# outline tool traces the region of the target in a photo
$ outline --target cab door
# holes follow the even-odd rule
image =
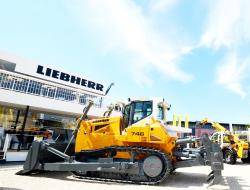
[[[211,139],[214,143],[221,144],[221,138],[219,133],[214,133],[211,138]]]

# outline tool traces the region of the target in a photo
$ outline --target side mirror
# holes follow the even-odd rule
[[[171,103],[167,109],[169,111],[171,107]]]

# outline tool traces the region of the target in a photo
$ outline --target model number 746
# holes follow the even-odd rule
[[[132,136],[134,135],[139,136],[144,136],[144,132],[131,132]]]

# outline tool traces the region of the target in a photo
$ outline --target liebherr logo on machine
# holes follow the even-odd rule
[[[103,87],[105,87],[101,84],[97,83],[72,75],[63,72],[57,71],[59,70],[54,70],[50,68],[44,68],[44,66],[38,65],[37,69],[37,73],[43,75],[57,79],[71,83],[86,87],[97,90],[103,92]]]

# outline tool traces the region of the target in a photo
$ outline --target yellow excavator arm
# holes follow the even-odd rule
[[[204,125],[208,123],[210,123],[212,126],[216,131],[225,133],[229,135],[230,135],[232,141],[233,140],[234,142],[238,142],[240,141],[238,137],[237,136],[237,135],[232,134],[230,131],[217,122],[213,122],[209,121],[209,119],[208,118],[204,118],[203,120],[199,122],[199,125],[203,126]]]
[[[203,120],[199,122],[200,123],[198,124],[202,126],[208,123],[210,123],[214,129],[215,128],[217,131],[222,132],[230,131],[228,130],[217,122],[212,122],[207,119],[209,118],[204,118]]]

